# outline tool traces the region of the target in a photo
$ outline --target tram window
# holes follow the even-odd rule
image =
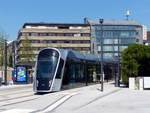
[[[57,78],[61,79],[59,78],[61,78],[62,69],[64,64],[64,60],[62,59],[60,59],[60,61],[57,72],[56,77]]]
[[[43,59],[38,61],[37,68],[37,78],[51,78],[52,80],[54,73],[56,67],[57,59],[58,58],[54,57],[48,60],[45,59],[45,61],[43,57]]]

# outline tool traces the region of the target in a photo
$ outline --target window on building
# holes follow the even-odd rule
[[[89,51],[91,49],[88,47],[84,47],[82,48],[81,49],[81,50],[85,50]]]
[[[71,33],[66,33],[63,35],[68,36],[73,36],[73,34]]]
[[[118,55],[118,53],[114,53],[114,54],[115,59]]]
[[[52,43],[52,40],[47,40],[47,43]]]
[[[97,45],[98,44],[100,44],[102,40],[101,38],[96,38]]]
[[[103,57],[107,59],[108,58],[113,58],[113,53],[103,53]]]
[[[38,36],[38,33],[31,33],[31,36]]]
[[[101,46],[97,46],[97,50],[100,51],[101,51]]]
[[[77,43],[90,43],[90,41],[86,40],[82,40]]]
[[[57,41],[55,40],[53,40],[52,43],[57,43]]]
[[[48,36],[56,36],[56,33],[48,33]]]
[[[118,31],[114,31],[113,34],[114,37],[118,37],[120,34],[120,32]]]
[[[79,43],[79,41],[77,40],[72,40],[72,43]]]
[[[139,39],[136,39],[136,42],[139,42]]]
[[[58,29],[69,29],[69,26],[59,26]]]
[[[64,41],[62,40],[58,40],[57,43],[64,43]]]
[[[28,33],[21,33],[21,36],[30,36],[32,34]]]
[[[114,47],[114,51],[118,51],[118,46],[114,46],[113,49]]]
[[[119,46],[119,50],[122,51],[128,47],[129,46]]]
[[[119,39],[119,43],[122,44],[130,44],[135,43],[135,39],[133,38],[121,38],[123,39]]]
[[[39,33],[39,36],[48,36],[48,33]]]
[[[96,32],[96,37],[102,37],[102,33],[100,32]]]
[[[57,33],[57,36],[65,36],[64,33]]]
[[[40,43],[40,40],[31,40],[32,43]]]
[[[66,41],[63,42],[65,43],[71,43],[71,42],[66,40]]]
[[[118,39],[113,39],[114,43],[113,41],[114,44],[118,44]]]
[[[88,33],[82,33],[81,36],[85,36],[89,37],[91,35]]]
[[[121,33],[120,31],[120,36],[123,37],[129,37],[130,36],[130,32],[126,31],[122,31]]]
[[[104,39],[104,44],[113,44],[113,39]]]
[[[82,35],[79,33],[75,34],[74,33],[74,37],[80,37]]]
[[[113,46],[103,46],[103,51],[113,51]]]

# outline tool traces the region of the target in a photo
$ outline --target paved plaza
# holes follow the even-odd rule
[[[122,88],[114,87],[114,83],[105,83],[104,86],[104,92],[101,92],[99,88],[100,88],[100,84],[86,86],[78,88],[71,89],[58,92],[55,92],[42,95],[35,95],[33,91],[32,90],[32,85],[30,85],[24,86],[26,85],[18,86],[11,86],[6,88],[4,87],[0,87],[0,111],[3,113],[71,113],[69,112],[78,113],[149,113],[150,111],[150,103],[149,99],[150,95],[150,91],[148,90],[131,90],[127,88]]]

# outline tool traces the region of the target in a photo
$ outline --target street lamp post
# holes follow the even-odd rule
[[[5,81],[5,85],[7,85],[7,40],[5,38],[4,45],[4,71]]]
[[[117,81],[116,86],[119,87],[120,85],[120,40],[119,42],[120,39],[118,35],[118,55],[117,68],[117,78],[116,83]]]
[[[103,79],[104,75],[103,64],[103,22],[104,20],[103,19],[99,19],[99,21],[101,25],[101,90],[103,93],[104,88],[103,84],[104,80],[103,82],[104,77]]]
[[[117,83],[119,83],[117,85],[119,88],[120,84],[120,54],[118,54],[118,77],[117,81],[118,79]]]

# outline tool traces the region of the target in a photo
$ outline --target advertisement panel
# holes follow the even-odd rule
[[[19,67],[16,67],[16,81],[19,82],[26,82],[27,78],[27,76],[25,75],[27,75],[26,71],[26,67],[21,66],[17,66]]]

